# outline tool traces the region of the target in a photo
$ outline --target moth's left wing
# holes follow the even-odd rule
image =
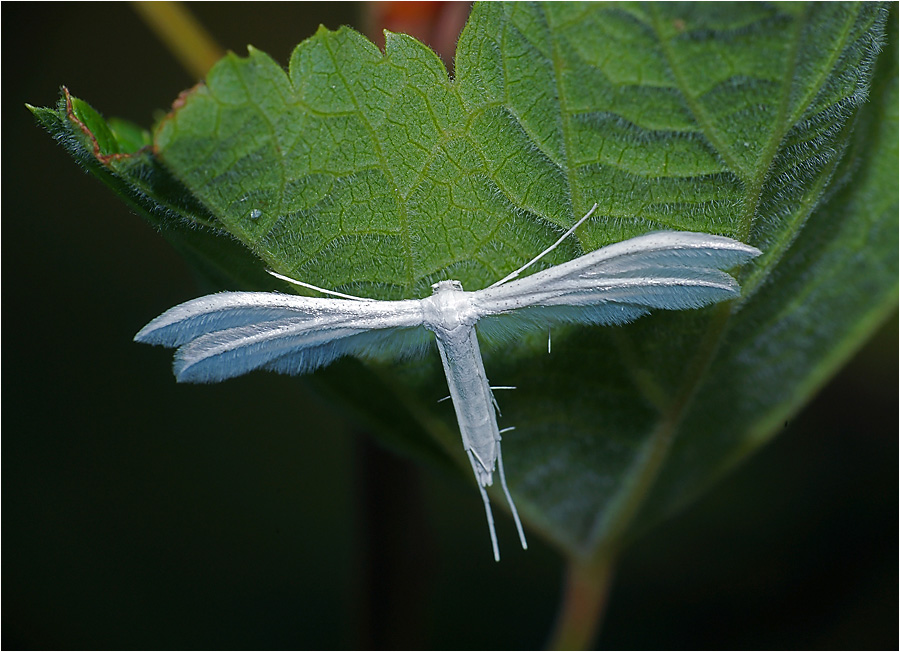
[[[427,344],[429,333],[423,329],[421,301],[413,300],[400,301],[352,300],[304,297],[275,293],[223,292],[193,300],[172,308],[149,323],[135,337],[136,341],[179,348],[175,355],[174,372],[179,382],[216,382],[260,368],[291,374],[306,373],[326,365],[345,354],[377,359],[384,351],[396,355],[408,354]]]
[[[761,253],[758,249],[726,237],[690,232],[656,232],[607,246],[560,265],[552,267],[523,278],[472,293],[472,303],[479,317],[479,332],[496,336],[532,327],[541,327],[563,322],[602,324],[620,324],[629,322],[655,309],[678,310],[696,308],[737,297],[740,291],[738,283],[724,271],[742,264]]]

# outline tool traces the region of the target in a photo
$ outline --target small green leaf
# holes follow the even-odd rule
[[[380,299],[425,297],[438,279],[458,278],[469,291],[487,286],[540,252],[596,202],[597,214],[542,264],[556,264],[603,245],[662,228],[726,234],[762,248],[764,256],[738,273],[745,293],[740,301],[702,311],[656,314],[623,328],[573,328],[554,331],[551,356],[542,333],[484,351],[491,380],[520,389],[499,395],[505,425],[516,425],[503,448],[510,485],[527,520],[573,557],[597,556],[680,506],[774,434],[897,304],[897,34],[880,57],[887,7],[877,3],[769,4],[477,3],[458,44],[453,81],[432,51],[411,37],[388,33],[384,54],[353,29],[321,30],[295,48],[287,72],[263,52],[227,56],[157,124],[150,150],[136,131],[113,127],[79,109],[90,139],[63,109],[37,115],[80,161],[162,224],[202,224],[201,240],[219,243],[227,231],[260,261],[221,250],[207,252],[226,270],[234,258],[257,270],[267,267],[320,286]],[[387,393],[465,468],[451,405],[434,402],[446,393],[439,363],[434,358],[354,373],[353,400],[364,409],[383,407]],[[379,383],[378,404],[368,405],[359,378]],[[404,421],[405,440],[417,437]],[[339,369],[327,378],[343,385]]]
[[[109,129],[119,146],[121,152],[133,153],[138,151],[151,145],[151,137],[150,132],[128,121],[113,117],[108,120],[107,123]]]
[[[26,105],[38,121],[70,154],[84,168],[103,182],[127,204],[151,223],[189,260],[211,288],[229,286],[250,289],[268,288],[268,279],[255,257],[218,226],[215,218],[159,161],[152,153],[149,133],[124,120],[112,119],[108,122],[88,104],[64,90],[55,110]]]

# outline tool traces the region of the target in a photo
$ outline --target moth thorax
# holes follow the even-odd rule
[[[471,294],[464,291],[460,282],[453,280],[437,282],[433,286],[433,295],[423,300],[426,326],[436,332],[448,333],[462,326],[467,328],[473,326],[478,319],[471,304]]]

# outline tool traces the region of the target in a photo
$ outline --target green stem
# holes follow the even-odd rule
[[[198,79],[204,78],[212,65],[224,56],[225,52],[202,25],[181,2],[161,1],[159,2],[133,2],[132,6],[135,11],[166,46],[190,75]]]
[[[615,555],[607,555],[592,561],[572,559],[567,567],[563,599],[554,629],[548,644],[549,650],[582,650],[589,649],[598,634],[608,600],[607,600],[614,571]]]

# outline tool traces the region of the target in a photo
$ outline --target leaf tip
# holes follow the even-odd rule
[[[314,36],[319,36],[325,34],[331,33],[331,30],[324,25],[320,23],[316,31]],[[342,26],[338,31],[344,28]]]

